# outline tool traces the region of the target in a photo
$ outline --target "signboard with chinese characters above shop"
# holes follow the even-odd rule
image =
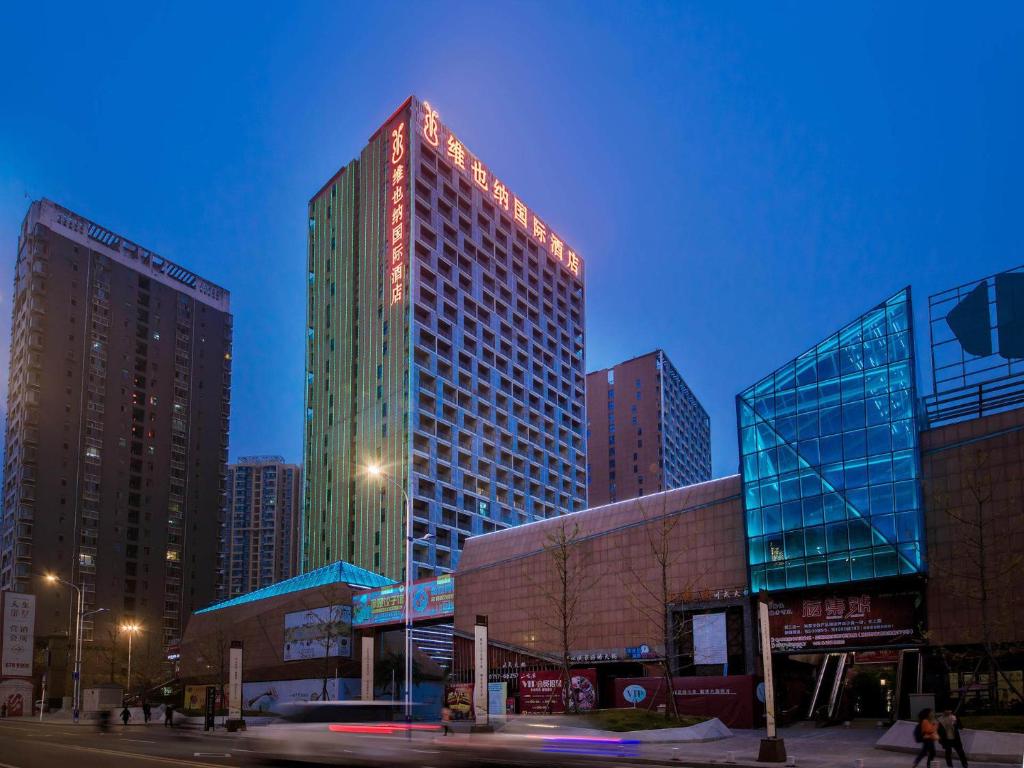
[[[561,236],[517,195],[509,189],[501,179],[465,146],[455,133],[442,123],[437,110],[425,101],[414,100],[415,108],[414,124],[416,134],[421,145],[428,147],[468,181],[487,202],[503,213],[552,260],[582,283],[583,262],[578,253],[565,242]]]
[[[388,268],[390,273],[391,306],[401,302],[405,291],[405,255],[409,229],[408,222],[410,208],[408,198],[408,123],[407,110],[402,109],[387,127],[387,144],[386,207]]]
[[[913,646],[921,643],[922,598],[920,592],[912,589],[880,590],[867,583],[858,590],[820,590],[772,597],[768,602],[772,652],[834,651],[884,646],[895,647]]]
[[[357,628],[376,627],[403,623],[405,598],[404,585],[398,585],[356,593],[352,598],[353,626]],[[450,573],[416,582],[412,585],[412,622],[426,622],[454,617],[454,580]]]

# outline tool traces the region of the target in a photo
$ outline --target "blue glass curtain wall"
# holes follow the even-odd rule
[[[741,463],[752,590],[776,590],[923,572],[923,516],[919,483],[918,432],[910,288],[906,288],[737,396]]]

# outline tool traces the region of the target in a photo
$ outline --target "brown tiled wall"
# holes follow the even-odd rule
[[[491,639],[541,651],[559,651],[553,559],[545,546],[562,523],[582,541],[574,547],[588,571],[584,580],[590,587],[579,602],[576,650],[619,649],[644,643],[659,647],[656,625],[649,617],[658,604],[640,584],[657,584],[661,573],[653,558],[650,531],[655,541],[660,540],[661,517],[668,512],[682,515],[671,533],[672,555],[670,573],[670,590],[681,594],[689,590],[734,588],[746,585],[745,547],[738,475],[469,539],[456,574],[456,628],[471,631],[477,614],[487,614]]]
[[[929,564],[928,613],[931,644],[952,645],[981,641],[982,610],[978,597],[980,589],[977,546],[969,542],[978,536],[977,529],[956,519],[973,519],[978,513],[975,495],[991,499],[982,504],[984,540],[987,549],[988,587],[994,642],[1024,638],[1024,492],[1024,409],[1017,410],[923,432],[921,442],[926,510],[926,530]]]

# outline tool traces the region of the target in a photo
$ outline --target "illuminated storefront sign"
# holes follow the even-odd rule
[[[406,193],[406,180],[408,164],[408,147],[407,124],[404,113],[389,128],[389,154],[387,185],[387,225],[388,251],[390,255],[391,295],[391,306],[403,300],[405,280],[404,272],[405,266],[404,256],[409,208]]]
[[[358,593],[352,597],[353,627],[373,627],[392,624],[401,624],[403,620],[404,602],[404,584]],[[412,618],[414,622],[446,618],[454,616],[454,578],[448,574],[415,582],[412,588]]]
[[[437,112],[426,102],[419,102],[418,107],[420,113],[417,121],[420,126],[420,134],[424,142],[437,150],[452,166],[460,171],[497,208],[511,215],[513,219],[534,242],[548,253],[549,257],[576,277],[581,277],[582,261],[576,253],[540,219],[493,174],[480,159],[471,154],[462,143],[440,120]]]

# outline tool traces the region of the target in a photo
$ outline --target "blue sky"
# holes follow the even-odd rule
[[[301,460],[306,202],[410,92],[429,100],[462,140],[580,251],[587,264],[587,364],[591,370],[662,346],[711,413],[715,475],[736,471],[734,395],[902,285],[913,284],[919,322],[928,293],[1024,262],[1021,243],[1024,11],[1019,4],[867,3],[527,3],[61,4],[8,6],[0,49],[0,312],[5,363],[17,230],[30,198],[49,197],[231,289],[236,324],[230,456],[270,452]],[[926,327],[919,323],[918,344],[927,344]]]

